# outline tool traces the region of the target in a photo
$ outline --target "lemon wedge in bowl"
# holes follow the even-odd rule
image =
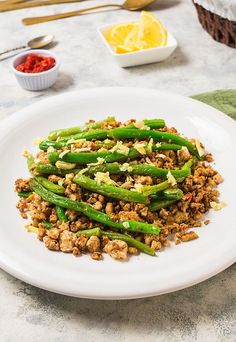
[[[159,20],[153,15],[149,12],[142,10],[139,22],[133,22],[117,24],[113,26],[106,34],[106,39],[112,48],[113,46],[115,53],[127,53],[136,51],[144,49],[152,48],[161,46],[165,46],[167,42],[167,32],[160,20]]]
[[[138,45],[143,47],[144,48],[151,48],[161,46],[165,46],[167,42],[167,32],[160,20],[158,20],[155,16],[148,12],[144,11],[142,11],[140,18],[140,30],[137,43]]]
[[[115,48],[116,47],[119,45],[124,45],[126,37],[130,34],[136,24],[137,23],[121,23],[115,25],[107,32],[106,37],[107,42],[113,47]]]

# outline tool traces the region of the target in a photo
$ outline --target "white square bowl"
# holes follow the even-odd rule
[[[106,46],[120,67],[130,67],[140,65],[148,64],[162,61],[168,58],[173,52],[176,48],[178,44],[176,40],[172,34],[168,32],[167,42],[166,46],[164,46],[153,48],[145,49],[133,52],[128,53],[120,54],[115,53],[113,49],[107,41],[105,37],[110,28],[115,25],[113,24],[105,26],[98,29],[98,32],[103,42]]]

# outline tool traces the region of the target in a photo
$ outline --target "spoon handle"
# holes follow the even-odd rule
[[[32,8],[41,6],[45,6],[57,4],[68,3],[82,2],[84,0],[39,0],[35,1],[23,0],[6,0],[4,1],[0,1],[0,12],[12,11],[27,8]]]
[[[20,47],[15,48],[7,50],[6,50],[0,53],[0,55],[2,55],[13,51],[21,49],[24,49],[28,46],[22,46]]]
[[[80,15],[82,13],[102,8],[109,7],[115,7],[122,8],[122,5],[114,4],[109,4],[105,5],[102,5],[88,8],[80,10],[63,13],[52,15],[38,17],[26,18],[23,19],[22,22],[25,25],[31,25],[40,23],[45,22],[56,20],[69,17]]]

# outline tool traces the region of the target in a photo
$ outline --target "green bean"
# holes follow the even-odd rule
[[[44,222],[43,220],[43,225],[45,229],[51,229],[52,228],[52,224],[49,222],[45,220]]]
[[[182,167],[182,169],[191,169],[191,168],[193,164],[193,160],[191,159],[187,161]]]
[[[150,203],[149,208],[150,211],[154,211],[167,207],[181,199],[183,195],[182,190],[181,192],[178,197],[177,195],[176,198],[170,199],[159,199],[154,201]]]
[[[74,135],[70,136],[66,136],[61,138],[60,141],[53,141],[47,140],[40,142],[39,147],[42,150],[46,150],[50,147],[53,147],[57,149],[67,146],[67,141],[74,140],[84,139],[89,140],[95,139],[99,140],[103,140],[107,138],[107,130],[103,129],[99,129],[95,130],[92,130],[78,133]]]
[[[94,166],[90,166],[86,172],[86,175],[92,175],[98,172],[108,172],[112,175],[132,174],[135,175],[143,175],[156,177],[162,179],[166,179],[168,172],[170,172],[176,179],[177,180],[187,176],[190,175],[190,169],[185,169],[173,170],[158,168],[152,165],[148,164],[141,164],[135,165],[129,164],[133,168],[128,171],[122,171],[122,168],[120,164],[116,163],[109,163],[107,164]]]
[[[119,187],[108,184],[102,183],[100,184],[94,180],[81,174],[77,174],[72,181],[84,188],[93,192],[95,192],[104,195],[104,196],[113,198],[129,202],[141,203],[148,204],[149,202],[148,198],[146,196],[141,193],[134,191],[127,190]]]
[[[59,221],[63,222],[67,222],[68,220],[68,219],[65,213],[65,209],[59,206],[56,206],[56,213]]]
[[[167,181],[163,181],[165,182],[162,182],[158,184],[150,186],[143,186],[141,191],[143,195],[148,196],[164,190],[170,187],[170,183]]]
[[[95,221],[111,227],[125,231],[146,233],[149,234],[157,235],[160,233],[160,229],[158,226],[131,220],[124,221],[120,222],[116,222],[112,220],[112,218],[108,215],[93,208],[89,205],[83,202],[75,201],[65,197],[57,195],[50,191],[46,189],[40,184],[39,184],[35,178],[31,182],[31,186],[32,190],[42,197],[42,199],[50,203],[60,206],[64,208],[71,209],[82,213],[86,216]]]
[[[60,175],[65,176],[67,174],[73,173],[75,174],[82,170],[80,169],[76,169],[66,170],[60,169],[53,165],[49,164],[42,164],[38,163],[36,167],[36,171],[41,174],[45,174],[49,175],[51,174],[56,175]]]
[[[180,189],[166,189],[166,190],[159,192],[156,193],[151,195],[151,199],[159,200],[166,199],[175,199],[177,200],[182,198],[183,194],[182,190]]]
[[[49,152],[48,154],[48,158],[51,163],[55,163],[56,161],[61,160],[72,163],[75,163],[79,165],[84,165],[98,162],[98,158],[103,158],[105,162],[121,161],[125,161],[128,157],[126,155],[115,152],[105,152],[85,153],[72,153],[70,152],[66,154],[61,158],[60,157],[60,153],[56,152]]]
[[[64,194],[65,190],[66,189],[62,186],[55,184],[54,183],[50,181],[46,178],[39,176],[35,177],[35,178],[39,184],[40,184],[46,188],[54,193],[59,194]]]
[[[85,230],[80,230],[76,232],[76,235],[88,237],[95,236],[99,236],[97,237],[101,236],[101,231],[99,227],[95,227],[97,228],[93,228]]]
[[[138,130],[130,129],[118,128],[114,128],[116,129],[112,129],[107,132],[108,137],[111,137],[117,140],[132,139],[148,139],[152,138],[154,141],[163,142],[169,142],[177,144],[182,146],[186,146],[191,153],[199,157],[199,155],[196,146],[191,143],[187,140],[177,135],[172,134],[165,132],[156,131],[150,130]]]
[[[165,121],[162,119],[145,119],[143,120],[142,120],[145,126],[150,127],[152,129],[156,129],[165,127]],[[121,128],[137,128],[134,123],[127,126]]]
[[[83,165],[91,163],[96,163],[98,160],[98,158],[103,158],[106,163],[109,163],[117,161],[125,161],[129,159],[135,159],[139,157],[140,157],[144,156],[138,152],[135,148],[130,148],[128,154],[126,155],[116,152],[105,151],[101,152],[84,153],[78,152],[69,152],[64,155],[60,158],[60,153],[58,152],[49,152],[48,154],[48,158],[51,163],[55,163],[56,161],[61,159],[62,160],[64,161],[78,164]],[[168,149],[172,148],[173,145],[169,144],[165,144],[164,149]],[[159,150],[162,148],[155,145],[153,145],[153,151]],[[181,148],[179,145],[175,145],[176,150]]]
[[[101,230],[101,234],[106,236],[112,240],[120,240],[124,241],[130,246],[135,247],[141,251],[152,256],[155,256],[155,250],[150,247],[147,245],[127,235],[122,234],[114,232],[109,232]]]
[[[114,122],[115,120],[115,118],[113,117],[109,117],[104,120],[97,122],[88,124],[83,127],[79,126],[54,130],[49,133],[48,138],[50,140],[55,140],[60,137],[64,137],[73,135],[81,132],[87,129],[96,129],[101,127],[104,123],[109,122]]]
[[[46,141],[48,140],[43,141],[39,144],[39,148],[42,150],[47,151],[47,150],[49,147],[53,147],[55,149],[61,149],[64,147],[69,146],[73,144],[73,141],[77,141],[76,140],[71,138],[66,141],[58,140],[60,141]],[[153,145],[152,148],[153,151],[164,150],[179,150],[183,147],[181,145],[173,144],[162,144],[158,146],[157,145]],[[102,148],[104,145],[108,147],[112,147],[108,144],[104,142],[97,142],[97,144],[101,145]],[[141,155],[140,154],[136,149],[136,155],[137,157]],[[91,139],[86,139],[89,140]]]
[[[17,195],[22,198],[27,198],[33,193],[29,191],[30,192],[18,192]]]

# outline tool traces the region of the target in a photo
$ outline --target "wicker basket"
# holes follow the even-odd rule
[[[195,3],[193,4],[195,5],[198,15],[198,19],[202,26],[212,37],[215,40],[231,47],[236,48],[236,21],[231,21],[211,12],[207,10],[203,7]]]

